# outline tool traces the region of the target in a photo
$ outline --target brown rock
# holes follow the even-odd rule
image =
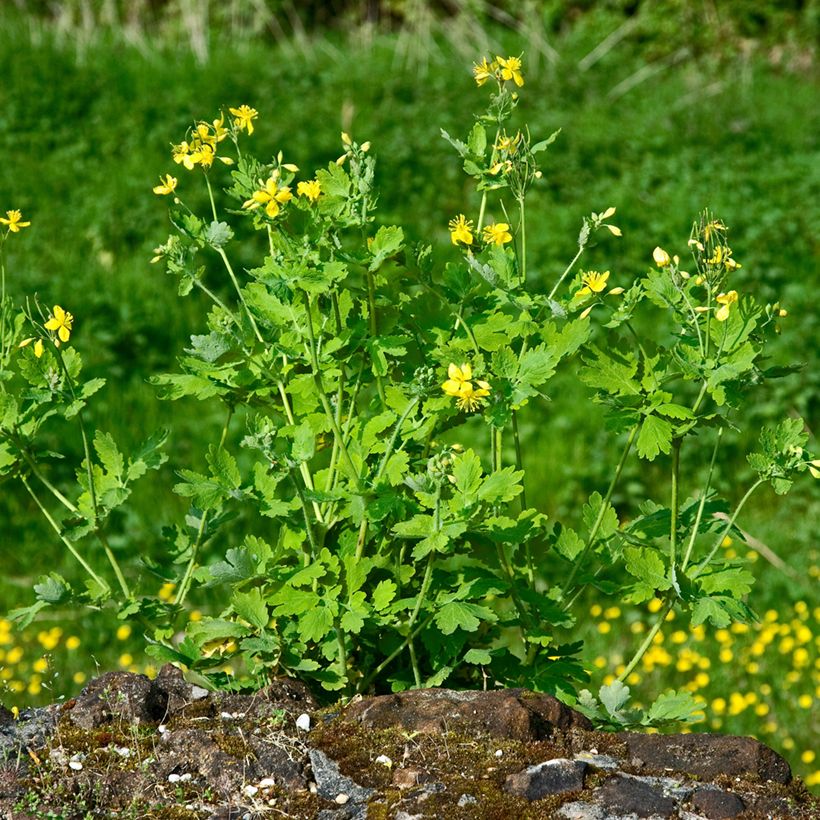
[[[692,806],[697,812],[710,820],[727,820],[741,814],[745,809],[745,805],[741,799],[735,795],[720,789],[712,788],[698,788],[692,796]]]
[[[378,728],[400,727],[408,731],[439,733],[450,731],[465,733],[488,734],[495,737],[522,741],[539,740],[549,737],[555,729],[592,728],[586,717],[568,707],[550,695],[533,693],[520,689],[485,692],[477,691],[457,691],[445,689],[422,689],[384,696],[368,697],[350,705],[343,713],[342,720],[358,722],[367,727]]]
[[[770,748],[751,738],[700,734],[673,734],[669,735],[626,733],[619,736],[626,741],[631,759],[637,758],[654,770],[669,769],[711,779],[720,774],[753,776],[785,784],[791,780],[791,771],[787,762]]]
[[[536,800],[548,795],[571,791],[579,791],[583,789],[584,783],[584,774],[588,764],[582,762],[564,759],[558,759],[543,762],[537,765],[528,767],[522,771],[508,776],[503,789],[509,793],[530,800]]]
[[[400,789],[405,789],[414,787],[419,784],[420,777],[420,773],[417,769],[407,768],[399,768],[394,772],[392,780],[392,785]]]
[[[633,814],[640,818],[660,816],[666,819],[677,815],[677,808],[675,799],[664,796],[662,792],[640,778],[626,775],[620,775],[610,779],[597,791],[596,796],[608,813]]]
[[[68,714],[71,721],[80,728],[91,729],[117,720],[128,724],[136,720],[153,722],[157,718],[147,701],[152,682],[144,675],[118,671],[107,673],[91,681],[82,691]]]

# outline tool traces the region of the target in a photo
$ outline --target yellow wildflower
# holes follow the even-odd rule
[[[494,146],[495,150],[511,155],[516,153],[522,140],[522,135],[520,131],[513,137],[508,136],[506,132],[500,136]]]
[[[21,228],[30,226],[30,221],[22,221],[22,215],[20,210],[8,210],[6,213],[6,217],[0,217],[0,224],[7,225],[10,232],[19,232]]]
[[[738,301],[738,293],[734,289],[726,293],[722,293],[717,296],[716,301],[722,306],[716,311],[715,318],[719,321],[725,321],[729,315],[731,306]]]
[[[55,305],[52,314],[49,319],[45,324],[46,329],[57,333],[59,341],[68,343],[73,322],[73,316],[58,305]]]
[[[505,59],[499,56],[497,62],[501,69],[501,76],[503,80],[513,80],[518,87],[523,87],[524,81],[521,71],[522,65],[521,59],[517,57],[509,57]]]
[[[44,349],[44,345],[43,340],[39,338],[35,340],[34,336],[25,339],[19,343],[18,347],[21,348],[28,346],[34,340],[34,347],[33,349],[36,357],[39,358],[43,355]]]
[[[490,385],[486,381],[476,380],[477,389],[472,386],[472,370],[470,365],[466,363],[459,366],[452,362],[448,369],[448,379],[442,385],[442,390],[448,395],[457,399],[457,406],[461,409],[471,413],[482,405],[484,400],[490,393]]]
[[[160,185],[154,187],[152,192],[158,195],[168,195],[174,192],[177,185],[178,180],[167,173],[164,178],[160,176]]]
[[[606,283],[610,275],[609,270],[602,273],[595,271],[590,271],[582,274],[582,288],[577,291],[574,295],[575,299],[592,293],[600,293],[605,289]]]
[[[713,233],[722,233],[726,231],[726,226],[721,220],[712,220],[703,227],[702,232],[703,239],[708,242],[710,239]]]
[[[658,267],[662,268],[670,265],[671,260],[669,255],[666,251],[659,247],[656,247],[653,252],[653,259]]]
[[[457,244],[460,242],[468,246],[472,244],[474,240],[473,233],[473,224],[472,220],[467,220],[463,214],[459,214],[455,219],[450,220],[449,227],[452,243]]]
[[[318,180],[312,180],[308,181],[302,181],[297,184],[297,195],[304,196],[311,202],[317,201],[321,193],[321,187]]]
[[[243,204],[243,208],[255,209],[263,205],[268,216],[274,219],[280,212],[280,206],[290,201],[293,197],[290,186],[279,186],[279,173],[275,170],[271,176],[265,181],[259,180],[260,189],[255,192],[252,197]]]
[[[494,77],[499,67],[497,61],[488,62],[486,58],[482,58],[482,62],[474,65],[473,70],[473,74],[477,84],[479,87],[486,83],[490,78]]]
[[[483,230],[483,238],[485,243],[492,244],[500,246],[512,241],[509,225],[503,222],[485,226]]]

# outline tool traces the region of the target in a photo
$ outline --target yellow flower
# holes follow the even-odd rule
[[[160,185],[154,187],[152,192],[158,195],[168,195],[174,192],[177,185],[178,180],[167,173],[164,178],[160,176]]]
[[[467,220],[463,214],[459,214],[455,219],[450,220],[449,227],[452,243],[457,244],[460,242],[466,245],[472,245],[474,240],[473,233],[473,224],[472,220]]]
[[[274,171],[267,181],[259,181],[260,189],[255,192],[252,197],[243,204],[243,208],[255,209],[264,204],[266,213],[271,218],[275,218],[280,212],[280,206],[290,201],[293,197],[289,186],[279,186],[279,171]]]
[[[130,636],[132,631],[130,626],[126,624],[122,624],[116,631],[116,638],[121,641],[127,640]]]
[[[722,306],[716,311],[715,318],[719,321],[725,321],[729,315],[731,306],[738,301],[738,293],[734,289],[726,293],[722,293],[717,296],[716,301]]]
[[[505,59],[499,56],[497,62],[501,69],[501,76],[503,80],[513,80],[518,87],[524,86],[524,80],[521,73],[522,63],[520,58],[514,57],[509,57]]]
[[[321,193],[321,187],[318,180],[300,181],[297,186],[297,194],[308,198],[310,202],[315,202],[319,197]]]
[[[713,233],[722,233],[726,231],[726,226],[721,220],[713,220],[703,226],[702,233],[703,239],[708,242],[710,239]]]
[[[7,217],[0,217],[0,224],[7,225],[10,232],[19,232],[21,228],[30,226],[30,221],[22,222],[22,215],[20,210],[8,210],[6,213]]]
[[[73,316],[58,305],[55,305],[51,316],[45,325],[46,329],[57,333],[59,340],[63,342],[68,342],[69,340],[73,322]]]
[[[574,295],[575,299],[592,293],[600,293],[605,289],[606,283],[610,275],[609,270],[602,273],[595,271],[590,271],[582,274],[582,288],[577,291]]]
[[[457,406],[461,409],[471,413],[482,405],[484,400],[490,393],[491,387],[486,381],[476,380],[479,389],[474,388],[472,382],[472,370],[470,365],[466,363],[459,366],[452,362],[448,369],[448,379],[442,385],[442,390],[448,395],[457,399]]]
[[[813,478],[820,479],[820,459],[808,462],[809,471]]]
[[[192,147],[186,140],[172,147],[172,158],[175,163],[183,165],[188,170],[193,170],[196,163],[192,154]]]
[[[512,241],[512,237],[508,223],[493,223],[495,224],[485,226],[483,230],[483,238],[485,243],[492,244],[500,246],[504,244]]]
[[[473,72],[476,82],[479,87],[486,83],[488,79],[494,77],[496,72],[498,69],[498,63],[494,61],[489,63],[486,58],[482,58],[481,63],[475,64],[474,63]]]
[[[258,115],[257,110],[244,104],[236,108],[229,108],[230,114],[234,116],[234,125],[240,130],[246,130],[250,136],[254,130],[253,121]]]
[[[656,247],[653,252],[653,259],[658,267],[662,268],[670,265],[671,260],[667,252],[660,247]]]
[[[506,132],[501,136],[498,139],[494,146],[495,150],[511,155],[515,154],[517,151],[522,139],[522,135],[520,131],[513,137],[508,136]]]

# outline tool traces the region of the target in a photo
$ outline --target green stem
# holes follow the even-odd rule
[[[217,305],[230,317],[234,324],[239,325],[239,321],[230,308],[221,300],[206,286],[198,279],[193,279],[195,285],[201,290]]]
[[[753,493],[761,484],[765,483],[765,479],[760,478],[749,489],[740,501],[726,527],[716,540],[711,551],[705,559],[700,563],[695,571],[691,576],[692,581],[697,578],[711,561],[724,539],[732,529],[739,514],[746,503]]]
[[[594,542],[617,484],[619,480],[640,425],[636,424],[632,429],[623,450],[614,475],[611,481],[601,507],[589,535],[583,550],[580,555],[576,558],[569,576],[563,587],[562,592],[565,596],[570,588],[577,574]]]
[[[58,490],[40,471],[36,463],[25,449],[19,448],[33,475],[51,492],[54,497],[68,509],[71,513],[76,514],[78,511],[77,507]]]
[[[301,486],[294,476],[292,471],[289,471],[289,475],[296,491],[302,509],[306,532],[307,533],[310,550],[304,550],[304,565],[307,567],[313,562],[318,554],[318,548],[311,524],[309,510],[305,496]]]
[[[196,567],[196,563],[209,516],[208,510],[202,511],[198,531],[191,552],[191,556],[173,602],[176,605],[181,605],[187,596],[192,580],[193,573]],[[234,410],[230,405],[221,433],[217,449],[223,449]]]
[[[548,299],[551,300],[554,296],[560,286],[585,250],[585,246],[583,245],[579,247],[578,251],[557,281],[548,295]]]
[[[525,204],[524,196],[518,198],[520,218],[520,238],[521,242],[520,255],[520,283],[525,286],[527,278],[527,256],[526,233]]]
[[[629,663],[618,677],[618,680],[622,682],[627,679],[651,645],[655,636],[661,628],[669,612],[672,608],[674,599],[669,598],[659,613],[657,621],[644,640]]]
[[[517,415],[517,410],[512,410],[512,426],[515,450],[516,464],[516,469],[524,474],[523,459],[518,426]],[[534,588],[534,567],[530,543],[528,540],[525,545],[525,552],[530,586]],[[522,511],[527,509],[526,494],[524,476],[522,476],[522,487],[520,496],[521,500],[521,507]]]
[[[21,480],[26,489],[54,531],[73,556],[80,564],[93,580],[103,589],[110,592],[110,586],[101,578],[94,571],[82,557],[72,543],[64,536],[60,527],[42,503],[39,498],[34,492],[25,476],[21,475]]]
[[[670,571],[672,583],[676,590],[678,588],[676,575],[677,571],[677,538],[679,507],[679,478],[681,439],[677,438],[672,441],[671,491],[670,550]]]
[[[217,211],[214,197],[212,188],[207,172],[204,175],[209,196],[214,222],[218,221]]]
[[[306,323],[314,382],[317,389],[318,395],[339,447],[341,453],[351,477],[356,483],[359,490],[363,489],[363,485],[350,456],[349,452],[346,446],[342,432],[333,412],[324,388],[319,367],[317,352],[312,320],[310,300],[308,295],[305,291],[304,295],[306,310]]]
[[[375,280],[372,272],[368,270],[366,273],[368,292],[369,320],[371,338],[375,340],[378,335],[378,325],[375,298],[376,300],[375,285]],[[378,393],[383,407],[386,406],[386,400],[383,381],[381,375],[376,375],[376,381]]]
[[[719,428],[706,479],[701,495],[695,521],[685,555],[681,565],[681,572],[685,572],[687,566],[698,534],[705,505],[711,485],[711,481],[718,451],[723,431],[723,427]]]
[[[346,644],[345,643],[345,635],[341,625],[341,621],[337,614],[333,621],[337,639],[337,643],[339,648],[339,657],[341,664],[344,678],[350,685],[350,679],[348,665]]]
[[[218,248],[217,251],[222,260],[230,277],[239,299],[248,318],[257,339],[260,343],[264,344],[264,340],[261,334],[254,318],[245,299],[236,276],[229,260],[223,248]]]

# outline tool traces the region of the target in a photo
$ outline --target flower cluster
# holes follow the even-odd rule
[[[490,62],[485,58],[473,66],[473,74],[478,86],[483,86],[490,78],[494,78],[500,83],[512,80],[518,88],[524,85],[524,79],[522,73],[522,62],[520,57],[509,57],[505,58],[498,56]]]
[[[205,170],[209,169],[217,157],[223,164],[230,165],[234,163],[230,157],[218,156],[217,152],[218,144],[228,136],[229,132],[224,123],[224,114],[221,113],[219,118],[209,123],[202,121],[196,124],[190,131],[187,139],[173,146],[172,157],[175,163],[180,164],[188,170],[192,170],[198,165]]]
[[[59,348],[61,344],[69,342],[74,319],[73,315],[65,310],[59,305],[55,305],[52,312],[44,325],[45,329],[51,332],[51,340],[55,347]],[[23,348],[34,342],[33,350],[36,357],[40,358],[45,350],[43,338],[29,337],[19,342],[19,347]]]
[[[468,247],[472,246],[475,241],[473,221],[466,219],[465,215],[461,214],[450,221],[448,225],[452,244],[462,244]],[[502,246],[507,243],[511,242],[513,238],[510,229],[510,224],[503,222],[499,222],[485,226],[482,230],[482,238],[485,244],[490,245]]]
[[[477,388],[473,386],[473,378],[471,365],[467,363],[458,366],[454,363],[450,363],[448,370],[448,379],[441,385],[444,393],[457,399],[457,406],[467,412],[473,412],[481,407],[486,397],[490,395],[491,388],[488,382],[476,379]]]
[[[258,180],[259,187],[248,200],[243,203],[243,209],[253,210],[264,206],[265,213],[272,219],[280,213],[281,207],[294,198],[290,186],[282,184],[281,173],[278,168],[273,170],[268,180]],[[294,165],[284,165],[286,169],[292,171],[299,170]]]

